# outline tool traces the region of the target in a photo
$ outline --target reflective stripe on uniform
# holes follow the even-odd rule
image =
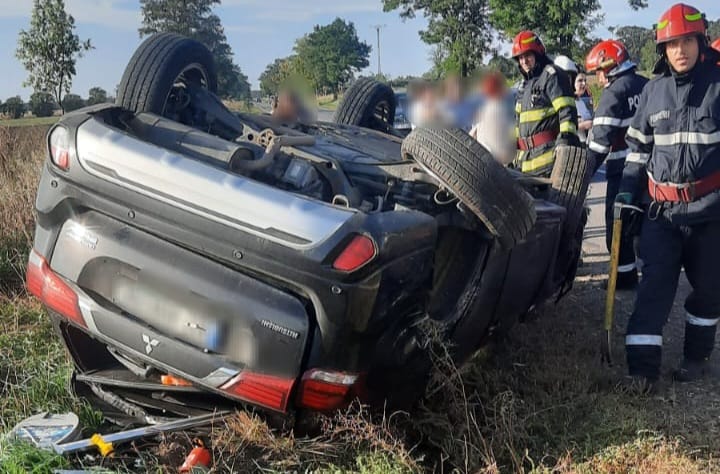
[[[520,123],[534,122],[542,120],[556,114],[556,111],[552,108],[545,108],[543,109],[537,109],[525,111],[520,113],[519,120]]]
[[[686,314],[686,320],[689,324],[697,326],[701,326],[705,327],[714,326],[720,321],[720,318],[710,318],[694,316],[688,312]]]
[[[630,125],[631,119],[620,119],[612,117],[604,116],[599,117],[593,117],[592,122],[593,126],[598,125],[602,125],[618,127],[626,127]]]
[[[559,130],[560,133],[577,133],[577,129],[576,125],[572,122],[568,120],[569,121],[564,121],[560,123]]]
[[[609,153],[611,149],[611,147],[602,145],[594,141],[591,141],[588,145],[589,149],[598,153]]]
[[[618,268],[618,272],[628,272],[632,271],[636,269],[636,263],[634,262],[629,264],[623,265],[619,265]]]
[[[653,136],[644,134],[639,130],[633,127],[629,127],[627,132],[627,136],[635,139],[640,142],[644,144],[649,144],[653,143]]]
[[[625,149],[623,150],[615,151],[608,154],[607,159],[608,160],[612,160],[625,159],[628,155],[628,151],[629,150]]]
[[[648,153],[644,153],[632,152],[627,155],[626,159],[626,163],[636,163],[644,165],[649,161],[651,155]]]
[[[688,132],[678,132],[670,134],[655,134],[654,137],[655,145],[660,146],[670,146],[680,144],[699,144],[708,145],[720,143],[720,131],[712,133]]]
[[[550,150],[532,159],[522,162],[522,172],[532,172],[549,165],[553,163],[554,157],[554,151]]]
[[[516,102],[515,107],[515,113],[520,113],[521,111],[521,104],[520,102]]]
[[[562,96],[555,98],[552,102],[553,108],[557,111],[565,107],[575,106],[575,97]]]
[[[662,346],[662,335],[652,335],[634,334],[632,335],[627,335],[625,339],[625,344],[628,346],[640,345],[647,346]]]

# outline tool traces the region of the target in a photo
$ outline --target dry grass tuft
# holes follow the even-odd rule
[[[32,244],[34,221],[34,205],[40,173],[45,154],[45,136],[48,128],[43,126],[36,127],[0,127],[0,223],[0,291],[13,293],[21,289],[28,250]]]

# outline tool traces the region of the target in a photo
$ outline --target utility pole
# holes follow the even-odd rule
[[[388,26],[384,24],[382,25],[375,25],[372,27],[376,29],[377,37],[377,48],[378,64],[377,75],[380,76],[381,74],[380,52],[380,30],[387,27]]]

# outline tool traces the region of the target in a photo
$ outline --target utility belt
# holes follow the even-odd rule
[[[558,135],[558,132],[553,130],[547,130],[545,131],[539,132],[528,137],[519,137],[517,140],[517,145],[520,150],[527,151],[538,147],[555,140]]]
[[[702,179],[692,182],[679,184],[673,183],[660,183],[655,180],[648,171],[648,187],[650,196],[653,201],[660,202],[691,202],[716,190],[720,189],[720,170]]]

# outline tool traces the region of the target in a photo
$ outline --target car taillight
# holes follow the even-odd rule
[[[79,325],[88,327],[81,313],[78,301],[78,297],[74,290],[69,286],[56,274],[52,270],[44,258],[33,249],[30,253],[26,276],[26,283],[28,291],[40,299],[46,306]]]
[[[372,260],[375,256],[377,252],[375,244],[372,239],[364,235],[356,235],[335,260],[332,267],[338,270],[348,272],[354,271],[360,268]]]
[[[286,411],[289,397],[291,391],[295,380],[260,374],[249,372],[242,372],[220,388],[230,394],[249,402],[282,412]]]
[[[311,369],[303,375],[298,393],[298,404],[302,407],[320,411],[329,411],[345,407],[356,397],[363,397],[363,378],[357,374],[316,369]]]
[[[69,170],[70,162],[70,143],[68,130],[64,127],[60,126],[56,126],[51,132],[49,138],[49,151],[51,160],[56,166],[65,171]]]

